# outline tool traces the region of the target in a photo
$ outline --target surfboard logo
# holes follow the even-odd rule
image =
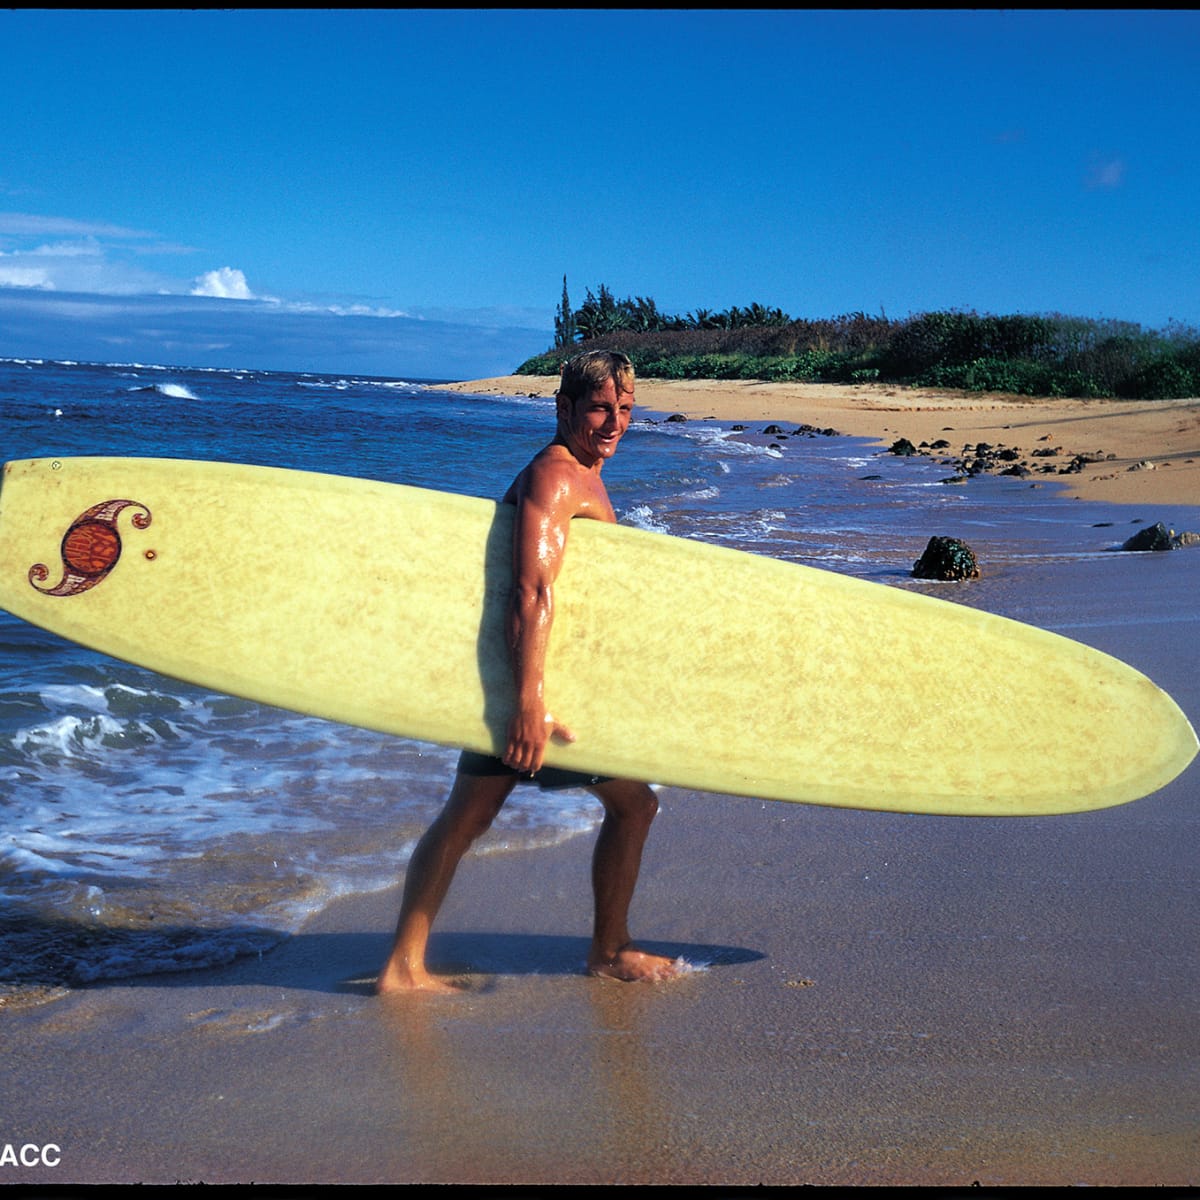
[[[50,576],[50,570],[45,564],[37,563],[29,569],[28,578],[34,588],[46,595],[63,597],[77,595],[90,590],[105,579],[121,558],[122,544],[116,520],[126,508],[133,507],[139,510],[132,515],[132,525],[139,530],[148,529],[152,519],[150,511],[143,503],[127,499],[114,499],[92,506],[72,522],[62,539],[60,549],[63,571],[61,580],[51,588],[41,586]]]

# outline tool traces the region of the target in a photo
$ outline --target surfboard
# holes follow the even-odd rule
[[[547,703],[578,737],[574,745],[551,744],[548,764],[711,792],[854,808],[964,815],[1034,815],[1094,809],[1127,802],[1161,788],[1185,768],[1197,751],[1196,735],[1179,707],[1147,677],[1109,656],[1053,633],[923,594],[678,537],[582,519],[573,523],[561,577],[546,671]],[[206,688],[418,740],[493,752],[502,746],[514,699],[504,625],[510,589],[512,509],[489,500],[369,480],[235,464],[176,460],[67,457],[9,462],[0,485],[0,608],[97,651]]]

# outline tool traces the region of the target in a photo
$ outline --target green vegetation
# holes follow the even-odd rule
[[[717,312],[701,309],[681,317],[661,314],[653,300],[640,297],[617,300],[604,284],[576,310],[571,310],[565,277],[553,348],[516,368],[519,375],[557,374],[564,358],[593,346],[622,351],[630,356],[640,377],[666,379],[730,379],[849,383],[876,381],[903,385],[1056,397],[1184,398],[1200,395],[1200,330],[1173,323],[1161,331],[1149,331],[1134,323],[1053,315],[990,315],[958,311],[920,313],[901,320],[857,312],[820,320],[797,319],[758,304]]]

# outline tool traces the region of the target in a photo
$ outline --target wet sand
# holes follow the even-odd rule
[[[458,996],[375,999],[370,986],[391,938],[397,891],[341,898],[271,953],[223,968],[99,984],[25,1011],[0,1011],[0,1104],[10,1145],[57,1145],[57,1166],[0,1166],[0,1181],[52,1185],[107,1182],[657,1184],[1196,1185],[1200,1041],[1200,889],[1195,888],[1200,774],[1197,762],[1156,796],[1102,812],[1031,819],[960,819],[845,811],[664,790],[633,914],[633,929],[646,947],[682,957],[696,967],[668,985],[622,985],[581,975],[590,917],[588,837],[548,850],[478,856],[464,864],[433,939],[433,963],[466,985]],[[1200,549],[1022,566],[938,594],[1057,630],[1127,660],[1159,683],[1200,724],[1195,648],[1200,640]],[[906,414],[897,415],[896,432],[913,438]]]

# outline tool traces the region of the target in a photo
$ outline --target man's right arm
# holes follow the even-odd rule
[[[509,613],[508,636],[517,702],[509,726],[503,761],[525,774],[541,768],[547,743],[554,734],[571,742],[573,734],[547,713],[544,689],[544,670],[554,613],[554,585],[560,571],[574,505],[569,472],[547,462],[535,463],[524,477],[516,499],[513,557],[513,590]]]

